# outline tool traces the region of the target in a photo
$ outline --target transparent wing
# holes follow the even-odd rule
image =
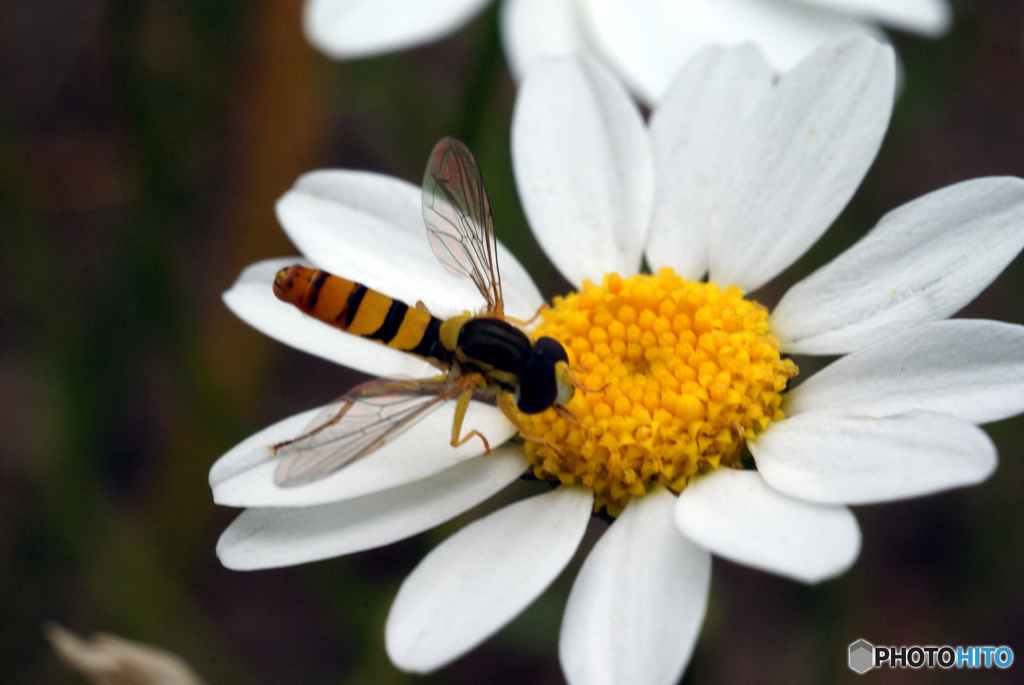
[[[410,380],[376,379],[355,387],[316,416],[302,436],[274,446],[272,450],[281,458],[274,475],[275,484],[282,487],[296,486],[319,480],[377,449],[400,434],[462,390],[458,379]]]
[[[500,276],[497,261],[496,241],[490,207],[482,175],[474,157],[465,144],[455,138],[445,137],[436,144],[429,158],[423,182],[423,213],[430,244],[436,256],[451,274],[472,279],[487,302],[487,312],[503,314],[503,306]]]

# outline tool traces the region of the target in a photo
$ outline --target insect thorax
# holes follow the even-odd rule
[[[533,346],[529,338],[521,331],[512,325],[500,319],[482,317],[467,319],[459,329],[454,358],[467,370],[480,372],[490,379],[498,383],[505,391],[513,391],[519,376],[531,356]]]

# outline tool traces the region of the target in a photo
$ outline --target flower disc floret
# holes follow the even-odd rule
[[[579,422],[568,421],[553,410],[521,418],[534,436],[542,437],[561,453],[533,441],[526,442],[526,452],[536,478],[586,485],[595,492],[595,506],[616,517],[631,497],[644,494],[661,484],[679,493],[694,474],[724,466],[737,466],[741,446],[784,415],[780,408],[781,394],[798,369],[791,360],[780,358],[778,341],[768,332],[768,309],[746,298],[736,285],[721,290],[716,284],[686,281],[668,267],[651,276],[643,274],[624,279],[614,272],[605,276],[600,287],[586,280],[581,291],[555,298],[534,333],[558,339],[569,352],[583,391],[577,391],[568,406]]]

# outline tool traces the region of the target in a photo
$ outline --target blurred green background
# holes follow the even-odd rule
[[[53,619],[85,635],[102,630],[164,647],[185,657],[211,683],[562,683],[555,641],[572,570],[516,622],[463,659],[424,680],[396,672],[383,653],[383,622],[398,585],[423,555],[459,523],[374,551],[290,569],[242,573],[224,570],[214,556],[214,542],[236,512],[212,505],[207,470],[220,454],[261,427],[334,398],[357,380],[351,372],[276,344],[232,317],[219,298],[244,266],[260,259],[294,253],[273,217],[273,203],[303,171],[326,167],[370,168],[418,183],[431,145],[443,135],[459,135],[476,151],[487,180],[499,233],[550,296],[566,287],[530,237],[516,197],[507,142],[514,89],[504,65],[493,7],[452,38],[420,49],[382,58],[334,64],[313,51],[300,34],[300,0],[222,1],[5,0],[0,6],[0,617],[0,680],[9,683],[82,683],[51,655],[40,625]],[[877,644],[1008,645],[1024,659],[1023,418],[988,425],[1002,457],[998,472],[981,486],[918,500],[857,509],[865,546],[854,568],[838,580],[810,588],[716,559],[709,614],[685,683],[854,682],[846,666],[846,645],[861,637]],[[841,220],[810,253],[763,293],[765,302],[861,236],[885,211],[940,186],[981,175],[1024,175],[1024,4],[1017,0],[957,0],[954,30],[940,42],[893,34],[904,68],[904,89],[880,157]],[[1020,258],[962,316],[1024,323],[1024,261]],[[1019,682],[1022,663],[1005,672],[883,671],[870,674],[872,682]]]

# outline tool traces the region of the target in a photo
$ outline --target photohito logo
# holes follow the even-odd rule
[[[850,669],[860,674],[864,673],[873,667],[874,653],[874,646],[863,639],[860,639],[849,646],[849,665]]]
[[[1012,665],[1014,658],[1012,648],[1005,646],[908,646],[875,646],[863,639],[859,639],[849,645],[848,658],[849,668],[859,674],[865,673],[873,668],[880,668],[884,665],[890,668],[933,668],[937,666],[945,669],[954,668],[995,668],[1006,669]]]

